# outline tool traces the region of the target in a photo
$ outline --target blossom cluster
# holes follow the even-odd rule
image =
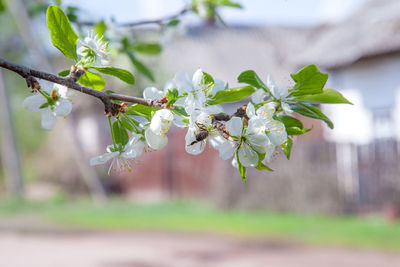
[[[238,76],[238,81],[247,85],[232,89],[225,83],[198,69],[192,73],[180,71],[160,90],[154,87],[146,87],[143,92],[143,98],[149,103],[159,103],[146,105],[134,104],[128,107],[125,103],[113,99],[111,103],[119,108],[115,111],[107,112],[112,140],[112,144],[107,146],[105,154],[92,158],[89,164],[98,165],[111,161],[108,174],[114,166],[118,171],[132,170],[131,161],[137,159],[146,151],[160,150],[168,144],[168,133],[172,125],[186,129],[185,146],[187,153],[197,155],[203,152],[208,141],[211,147],[218,151],[222,160],[231,160],[233,166],[237,168],[244,180],[246,179],[246,168],[252,167],[262,170],[271,170],[268,165],[274,152],[280,150],[289,158],[292,145],[292,136],[300,135],[310,131],[299,120],[292,116],[294,112],[300,115],[324,121],[332,129],[334,124],[314,104],[351,103],[334,89],[323,89],[329,76],[319,71],[315,65],[309,65],[291,75],[295,84],[293,88],[281,88],[275,85],[270,75],[265,85],[253,70],[244,71]],[[50,6],[48,10],[50,20],[48,26],[52,36],[52,42],[65,56],[75,61],[74,69],[80,69],[85,77],[77,77],[75,82],[96,90],[103,90],[105,82],[100,74],[112,75],[129,84],[135,83],[134,77],[129,71],[110,66],[110,51],[103,37],[91,32],[81,41],[71,27],[67,18],[57,6]],[[24,107],[30,111],[41,111],[43,128],[47,130],[53,129],[59,116],[65,117],[72,111],[72,100],[67,87],[55,83],[52,87],[44,89],[35,88],[34,95],[27,97],[24,102]],[[251,101],[241,102],[241,107],[232,115],[225,113],[222,103],[245,101],[249,96]],[[193,8],[200,12],[202,5],[214,8],[217,3],[213,0],[198,0]],[[64,22],[65,30],[69,34],[68,38],[60,38],[61,34],[58,21],[51,21],[54,16]],[[226,0],[224,5],[236,5]]]
[[[225,130],[221,131],[215,128],[215,116],[224,112],[222,105],[208,105],[209,101],[217,92],[226,89],[223,81],[217,80],[213,83],[207,83],[205,73],[199,69],[190,75],[183,71],[179,71],[173,78],[167,82],[163,91],[153,87],[146,88],[143,93],[144,98],[148,100],[156,100],[167,96],[171,90],[177,90],[178,97],[171,108],[161,109],[155,111],[151,119],[138,125],[128,143],[118,151],[112,149],[112,146],[107,148],[107,153],[91,160],[92,165],[102,164],[111,159],[117,160],[117,167],[121,170],[126,169],[126,160],[139,157],[144,150],[158,150],[163,148],[167,145],[168,139],[167,134],[172,124],[187,129],[185,140],[185,149],[190,154],[197,155],[202,153],[208,140],[212,148],[219,150],[220,157],[225,160],[232,159],[233,166],[238,166],[238,162],[245,167],[255,167],[269,162],[274,151],[284,144],[287,138],[287,134],[283,123],[273,118],[277,113],[276,107],[279,102],[271,102],[256,106],[250,101],[245,107],[245,113],[242,117],[234,116],[223,124]],[[178,114],[174,112],[176,108],[183,108],[184,112]],[[255,92],[252,97],[253,100],[259,93]],[[279,93],[277,87],[274,93]],[[256,105],[264,101],[257,101]]]

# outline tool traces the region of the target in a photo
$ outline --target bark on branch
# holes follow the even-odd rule
[[[123,27],[134,27],[144,25],[152,24],[156,24],[161,25],[167,21],[178,18],[180,16],[186,13],[190,10],[189,8],[185,7],[177,13],[175,14],[164,17],[158,19],[148,20],[144,20],[132,22],[122,23],[121,23],[116,26]],[[93,26],[97,23],[96,22],[90,21],[81,21],[76,23],[80,26]]]
[[[102,101],[105,106],[105,111],[108,113],[112,113],[115,104],[110,101],[113,100],[118,100],[129,103],[134,103],[141,104],[147,106],[153,106],[160,107],[164,104],[156,100],[146,100],[142,98],[131,96],[105,92],[92,89],[81,85],[76,82],[77,77],[73,75],[68,75],[67,77],[63,77],[49,73],[32,69],[28,67],[18,64],[12,62],[2,58],[0,58],[0,67],[7,69],[14,72],[18,74],[26,80],[28,87],[31,87],[33,89],[40,89],[40,85],[36,78],[45,80],[59,84],[80,92],[97,98]]]
[[[37,78],[63,85],[69,88],[97,98],[104,104],[106,114],[116,115],[121,111],[122,105],[111,102],[111,100],[119,100],[128,103],[135,103],[154,107],[165,108],[168,101],[165,97],[158,100],[148,100],[137,97],[99,91],[81,85],[76,82],[85,70],[72,65],[69,76],[64,77],[41,71],[35,70],[25,66],[0,58],[0,67],[14,72],[18,74],[26,80],[27,86],[35,90],[41,89]],[[245,116],[246,105],[239,107],[235,113],[231,115],[224,113],[214,114],[213,120],[222,122],[230,120],[234,116],[242,117]],[[220,123],[216,123],[220,126],[215,128],[221,128]]]

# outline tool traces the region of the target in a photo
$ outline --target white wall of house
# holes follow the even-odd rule
[[[325,111],[332,119],[335,124],[335,131],[325,131],[328,139],[329,140],[341,143],[367,144],[376,139],[396,137],[400,137],[400,103],[397,96],[400,91],[400,53],[382,56],[377,56],[360,60],[357,62],[331,72],[330,79],[328,86],[340,90],[348,99],[354,103],[354,106],[340,105],[336,105],[325,107]]]

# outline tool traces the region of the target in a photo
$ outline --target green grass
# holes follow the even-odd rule
[[[247,237],[278,238],[316,245],[328,245],[400,251],[400,223],[394,224],[389,224],[378,218],[334,217],[315,216],[285,215],[273,213],[259,212],[227,211],[216,210],[204,205],[192,204],[175,202],[159,204],[145,205],[134,204],[119,200],[115,200],[103,205],[96,205],[87,201],[82,201],[71,203],[41,203],[19,202],[0,202],[0,217],[16,216],[30,214],[51,222],[91,229],[124,230],[156,230],[215,233]]]

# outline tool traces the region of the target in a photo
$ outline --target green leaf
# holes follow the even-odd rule
[[[153,54],[151,55],[158,54],[162,51],[162,48],[160,44],[158,43],[150,43],[140,42],[136,42],[132,44],[129,47],[139,53],[148,54]]]
[[[148,119],[151,119],[152,115],[152,112],[159,110],[159,108],[146,106],[139,104],[136,104],[129,106],[126,111],[125,114],[129,115],[133,115],[140,116],[144,117]]]
[[[178,107],[170,110],[172,111],[172,112],[184,118],[187,117],[189,117],[189,115],[188,115],[183,107]]]
[[[255,90],[252,86],[245,86],[243,87],[235,88],[218,91],[212,99],[213,100],[210,100],[208,104],[212,105],[229,102],[235,102],[240,100],[252,94]]]
[[[260,161],[257,167],[256,165],[256,169],[261,170],[263,170],[272,171],[270,172],[275,171],[269,167],[261,162]]]
[[[282,122],[283,122],[286,128],[293,127],[297,127],[301,129],[303,128],[303,125],[301,121],[293,117],[289,116],[280,116],[276,117]]]
[[[96,33],[99,37],[104,36],[104,34],[107,29],[107,27],[104,21],[105,20],[103,20],[99,21],[99,22],[95,24],[94,28]]]
[[[236,152],[236,158],[238,166],[238,169],[240,174],[242,178],[242,180],[244,183],[245,185],[247,182],[247,172],[246,167],[245,167],[241,164],[239,159],[238,152]]]
[[[294,74],[291,74],[291,76],[296,83],[291,94],[293,96],[298,96],[322,93],[322,90],[325,85],[328,78],[328,74],[321,73],[315,65],[309,65],[300,70]]]
[[[179,19],[173,19],[169,21],[166,25],[167,26],[171,26],[172,27],[177,25],[181,22],[180,21]]]
[[[132,132],[134,129],[130,122],[128,121],[127,116],[119,116],[119,120],[123,128],[127,129],[128,131]]]
[[[285,143],[281,146],[284,153],[288,160],[289,159],[290,159],[291,152],[293,144],[293,140],[288,137]]]
[[[4,12],[6,8],[6,3],[7,5],[6,0],[0,0],[0,13]]]
[[[223,6],[237,8],[243,8],[241,4],[239,3],[233,2],[229,0],[216,0],[214,1],[215,5],[219,6]]]
[[[302,102],[312,103],[316,104],[323,103],[334,103],[341,104],[339,103],[349,104],[353,104],[348,100],[339,92],[333,89],[324,89],[321,94],[307,95],[296,97],[296,100],[300,100]]]
[[[175,87],[173,90],[169,89],[165,96],[168,100],[168,106],[171,106],[172,105],[178,100],[179,96],[179,92]]]
[[[112,126],[113,128],[114,140],[116,143],[121,145],[124,146],[128,143],[129,139],[129,137],[128,133],[125,128],[123,128],[121,123],[119,120],[115,120]]]
[[[298,106],[292,107],[292,110],[304,116],[317,119],[322,120],[332,129],[334,128],[334,126],[331,120],[324,114],[322,112],[318,107],[314,107],[314,106],[303,103],[300,104],[300,106]]]
[[[245,83],[253,86],[257,88],[262,88],[267,91],[267,87],[255,72],[256,71],[250,70],[248,70],[243,72],[238,76],[238,82],[241,83]]]
[[[60,50],[65,56],[74,60],[77,60],[76,47],[76,43],[78,39],[77,35],[73,29],[67,17],[61,9],[54,5],[48,7],[46,16],[47,24],[48,28],[50,32],[51,40],[54,46]]]
[[[49,103],[47,102],[43,103],[39,108],[40,109],[47,108],[49,105]]]
[[[58,75],[64,77],[68,76],[70,72],[70,70],[65,70],[60,72],[59,71]]]
[[[255,168],[259,170],[261,170],[274,171],[274,170],[270,168],[261,161],[263,161],[265,157],[265,153],[263,153],[255,152],[258,154],[258,158],[259,158],[258,164]]]
[[[100,72],[105,74],[114,76],[125,82],[129,84],[133,84],[135,83],[135,79],[133,75],[128,71],[123,69],[113,67],[105,66],[100,67],[96,66],[92,66],[89,68],[93,68]]]
[[[66,15],[70,22],[77,22],[78,17],[77,14],[76,14],[79,9],[76,7],[72,6],[68,6],[66,9]]]
[[[311,131],[311,127],[310,129],[306,128],[290,127],[285,129],[287,130],[286,131],[288,135],[292,136],[301,135],[310,131]]]
[[[93,73],[89,71],[86,71],[79,79],[77,82],[82,85],[97,90],[102,90],[105,86],[105,82],[101,75],[96,73]]]
[[[154,77],[152,73],[149,68],[146,67],[141,61],[137,60],[133,53],[127,52],[126,52],[129,58],[136,69],[150,80],[153,81],[155,81]]]

